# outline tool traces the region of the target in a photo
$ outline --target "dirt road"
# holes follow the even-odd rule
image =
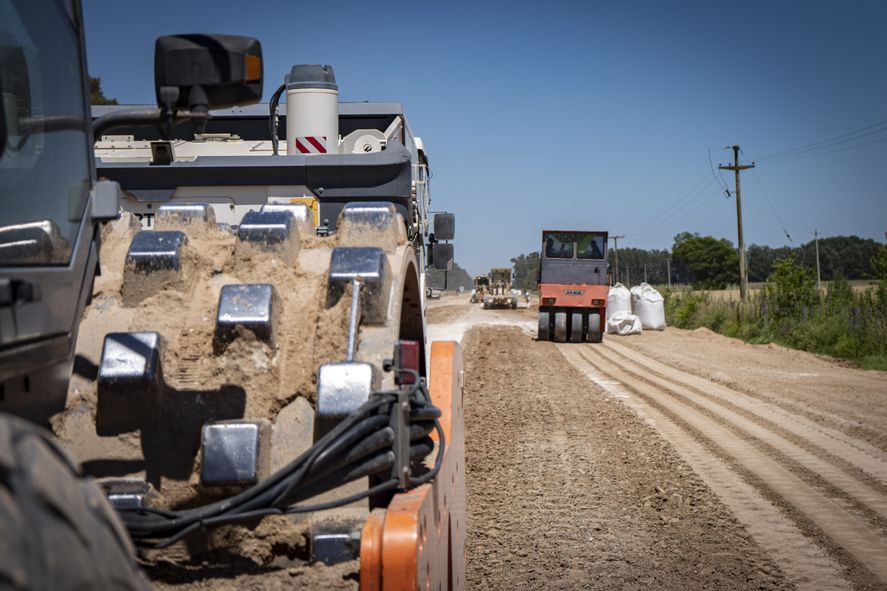
[[[771,346],[751,346],[704,331],[669,330],[624,338],[610,337],[601,345],[558,345],[534,341],[535,316],[531,311],[484,311],[452,298],[436,303],[429,315],[433,337],[464,338],[466,369],[468,584],[473,589],[565,588],[762,589],[887,589],[887,374],[852,369],[814,356]]]

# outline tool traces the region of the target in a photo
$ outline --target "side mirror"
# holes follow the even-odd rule
[[[451,213],[438,213],[434,215],[433,221],[435,238],[442,241],[453,240],[455,233],[455,215]]]
[[[449,271],[453,270],[454,254],[454,245],[439,243],[434,245],[432,253],[432,265],[434,269]]]
[[[158,38],[155,45],[155,87],[158,104],[163,107],[203,110],[224,108],[257,102],[261,98],[263,86],[263,67],[261,45],[255,38],[230,35],[212,35],[191,34],[163,36]],[[174,104],[166,104],[172,97]]]

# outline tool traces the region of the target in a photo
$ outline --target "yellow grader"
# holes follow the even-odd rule
[[[489,283],[483,301],[483,309],[504,308],[516,309],[518,304],[518,294],[512,287],[512,270],[509,268],[494,268],[488,273]]]

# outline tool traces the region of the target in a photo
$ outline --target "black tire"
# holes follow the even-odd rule
[[[92,479],[83,477],[64,451],[48,432],[20,419],[0,414],[0,588],[38,590],[109,589],[138,590],[150,588],[135,561],[131,541],[101,489]]]

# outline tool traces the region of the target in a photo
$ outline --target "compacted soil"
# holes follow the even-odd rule
[[[764,589],[791,588],[782,573],[718,499],[655,431],[620,401],[593,384],[561,355],[553,343],[535,343],[517,328],[483,327],[470,330],[465,341],[466,367],[466,438],[468,555],[466,579],[471,589]]]
[[[445,297],[430,310],[431,337],[462,339],[466,366],[467,582],[470,589],[887,589],[887,373],[858,370],[836,361],[771,345],[751,345],[703,330],[666,329],[629,337],[607,336],[602,344],[559,344],[535,341],[535,309],[483,311],[463,298]]]

